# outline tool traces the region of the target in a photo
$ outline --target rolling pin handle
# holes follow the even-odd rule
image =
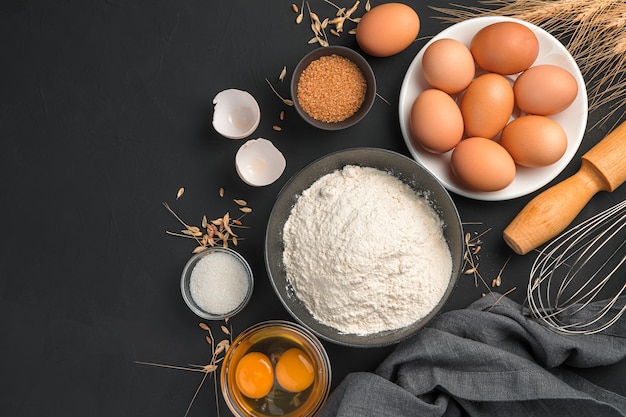
[[[523,255],[527,253],[561,233],[576,217],[595,194],[600,191],[612,192],[626,181],[626,122],[624,122],[582,156],[582,166],[576,174],[543,192],[530,201],[505,229],[503,233],[504,240],[516,253]]]
[[[575,175],[548,189],[531,200],[507,227],[503,233],[504,240],[517,254],[524,255],[552,238],[565,229],[576,217],[594,195],[599,191],[608,189],[606,181],[591,165],[583,161],[581,168]]]

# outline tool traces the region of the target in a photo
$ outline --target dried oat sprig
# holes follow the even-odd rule
[[[266,77],[265,80],[270,87],[271,89],[278,98],[282,100],[285,105],[292,106],[294,105],[293,101],[290,99],[283,98],[277,91]]]
[[[196,236],[196,231],[200,231],[197,227],[189,225],[180,218],[168,204],[164,202],[163,204],[166,209],[186,228],[180,233],[166,231],[166,233],[180,236],[185,237],[194,238],[199,244],[198,236]]]
[[[492,229],[488,228],[480,233],[474,232],[473,234],[466,232],[464,236],[465,247],[464,260],[462,268],[462,273],[465,275],[473,275],[475,286],[478,287],[479,280],[490,292],[490,288],[486,281],[479,270],[480,260],[479,252],[481,251],[483,242],[482,237]]]
[[[376,96],[380,99],[385,103],[388,105],[391,105],[391,103],[381,95],[378,93],[376,93]]]
[[[492,287],[500,287],[502,279],[502,275],[507,265],[511,258],[510,256],[509,256],[502,267],[499,271],[498,275],[492,281]]]
[[[345,22],[347,21],[358,24],[361,18],[353,16],[361,1],[357,0],[351,8],[341,7],[329,0],[324,0],[324,2],[331,5],[337,9],[335,15],[331,18],[327,17],[322,19],[315,13],[311,9],[309,2],[306,2],[306,6],[309,13],[311,28],[314,36],[307,42],[310,44],[318,43],[322,47],[329,46],[328,37],[326,33],[327,28],[331,35],[339,37],[344,28]],[[356,28],[353,28],[348,31],[349,34],[356,34]],[[365,7],[366,11],[371,7],[368,0]],[[299,14],[296,23],[299,23],[303,20]],[[304,10],[300,10],[301,15]]]
[[[215,400],[216,402],[217,416],[220,416],[217,373],[220,364],[223,360],[226,353],[232,344],[233,338],[232,326],[229,322],[229,318],[226,318],[223,325],[219,326],[226,337],[216,344],[210,327],[204,322],[199,323],[199,327],[208,333],[204,338],[210,346],[211,354],[209,363],[205,365],[197,365],[191,364],[188,366],[181,366],[141,361],[134,361],[137,364],[152,366],[177,370],[181,370],[193,372],[200,372],[205,373],[192,397],[183,417],[187,417],[195,401],[209,374],[213,376]]]
[[[314,38],[312,38],[308,43],[313,43],[318,42],[321,46],[325,47],[329,46],[328,39],[325,30],[328,24],[329,20],[324,18],[323,22],[316,13],[312,12],[310,6],[307,1],[306,4],[310,18],[311,28],[314,34]]]
[[[448,16],[438,17],[445,22],[456,23],[470,18],[488,15],[505,16],[517,18],[539,26],[562,41],[578,65],[585,80],[589,101],[589,112],[595,112],[601,108],[607,111],[591,129],[604,123],[614,116],[622,119],[626,114],[626,1],[604,0],[593,1],[583,0],[484,0],[480,2],[484,7],[456,6],[452,8],[432,7],[435,10]]]
[[[299,10],[299,12],[296,18],[296,24],[300,24],[301,23],[303,19],[304,5],[304,0],[302,0],[302,4]],[[294,4],[293,6],[292,4],[292,10],[293,8]]]
[[[516,290],[516,287],[514,287],[512,288],[503,294],[500,295],[489,308],[489,309],[486,310],[486,312],[490,312],[496,305],[500,303],[502,299],[508,295]],[[495,297],[495,294],[491,294],[494,295]]]
[[[345,8],[338,8],[337,16],[328,23],[335,26],[335,32],[339,34],[343,31],[343,27],[346,20],[356,23],[360,22],[360,18],[353,18],[352,15],[357,9],[360,3],[361,2],[357,0],[351,8],[346,11],[345,12]],[[323,0],[325,1],[337,7],[335,4],[327,0]]]
[[[465,275],[473,275],[475,286],[478,287],[479,280],[491,295],[493,292],[491,288],[500,287],[504,271],[511,258],[509,256],[499,271],[496,277],[491,280],[491,287],[487,282],[487,281],[479,271],[480,259],[480,253],[482,249],[483,242],[482,237],[493,229],[489,228],[481,232],[465,233],[464,238],[465,245],[464,262],[462,268],[462,273]],[[472,225],[478,225],[483,223],[472,222],[466,223],[464,221],[463,226]],[[514,288],[508,291],[505,295],[516,289]],[[483,297],[487,294],[483,293]],[[498,303],[498,299],[494,305]]]
[[[229,247],[229,242],[236,246],[243,238],[240,237],[232,230],[238,228],[248,228],[243,225],[242,219],[245,215],[252,212],[252,208],[248,206],[247,202],[242,199],[235,199],[233,200],[242,214],[235,218],[231,217],[230,212],[227,212],[222,216],[209,221],[205,214],[202,218],[200,227],[190,225],[181,219],[167,203],[163,203],[164,207],[185,227],[179,232],[173,232],[166,229],[166,233],[172,236],[195,239],[197,245],[191,253],[198,253],[215,246]]]

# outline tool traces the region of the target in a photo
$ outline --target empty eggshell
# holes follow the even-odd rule
[[[240,147],[235,158],[236,171],[242,180],[249,185],[256,186],[265,186],[270,184],[277,180],[282,174],[286,166],[286,161],[282,153],[268,140],[261,138],[249,140]]]
[[[362,16],[357,26],[356,39],[358,44],[364,52],[372,56],[379,57],[386,57],[397,54],[411,45],[415,40],[419,32],[420,26],[420,19],[416,12],[408,5],[401,3],[384,3],[372,8]]]
[[[213,126],[218,133],[225,137],[232,139],[241,139],[249,136],[255,131],[259,124],[260,120],[260,109],[258,103],[251,94],[245,91],[234,89],[227,89],[217,94],[213,100],[214,107],[213,120]]]

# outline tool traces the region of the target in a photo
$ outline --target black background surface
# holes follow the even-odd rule
[[[3,0],[0,4],[0,197],[2,218],[0,262],[0,412],[5,416],[183,416],[203,374],[138,365],[135,360],[177,365],[206,364],[210,353],[197,319],[182,301],[179,286],[180,273],[194,246],[190,241],[166,235],[165,230],[177,230],[180,226],[161,204],[167,201],[187,222],[198,225],[203,214],[213,219],[235,209],[232,198],[244,198],[255,211],[244,219],[249,228],[237,250],[248,259],[257,281],[251,302],[242,313],[231,320],[235,334],[257,322],[270,319],[291,319],[275,296],[266,275],[262,252],[265,226],[276,195],[288,178],[311,161],[336,150],[360,146],[381,147],[409,155],[399,128],[397,107],[400,85],[411,60],[428,39],[446,27],[427,4],[445,6],[446,2],[407,1],[421,16],[420,38],[401,54],[387,58],[367,58],[377,75],[378,91],[391,105],[377,99],[367,118],[347,131],[323,132],[309,126],[274,96],[264,79],[268,77],[282,94],[289,96],[288,82],[277,81],[283,65],[292,70],[300,58],[315,47],[306,43],[312,36],[306,24],[296,25],[289,1],[130,0],[54,1]],[[211,128],[213,96],[227,88],[245,89],[257,98],[262,112],[261,124],[252,137],[269,138],[285,155],[288,165],[282,177],[270,187],[254,188],[243,184],[234,170],[234,155],[243,141],[224,139]],[[503,228],[535,194],[503,202],[483,202],[452,195],[468,232],[490,231],[484,236],[480,272],[491,282],[510,256],[499,290],[523,302],[528,271],[535,256],[515,256],[500,238]],[[324,342],[333,366],[333,388],[350,371],[371,371],[394,347],[367,350],[343,347]],[[582,371],[591,381],[625,395],[624,362],[607,368]],[[445,310],[464,308],[488,289],[464,275]],[[577,156],[551,185],[577,172],[581,155],[601,139],[618,119],[587,132]],[[598,193],[578,218],[586,218],[626,197],[624,186],[612,194]],[[214,386],[208,380],[188,416],[215,414]],[[333,14],[333,6],[314,0],[311,7],[322,17]],[[355,38],[346,33],[330,42],[356,48]],[[175,202],[178,187],[186,187],[184,196]],[[591,114],[588,127],[603,114]],[[286,119],[279,123],[279,111],[286,110]],[[227,190],[224,199],[218,196],[220,186]],[[283,131],[273,131],[273,124],[281,124]]]

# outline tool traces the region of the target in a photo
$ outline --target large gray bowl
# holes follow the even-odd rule
[[[332,153],[313,162],[291,178],[285,185],[278,196],[269,218],[266,234],[265,247],[265,261],[268,274],[274,290],[289,313],[300,323],[307,327],[321,338],[342,345],[356,347],[379,347],[394,344],[408,337],[421,328],[439,312],[451,294],[457,282],[463,262],[464,244],[462,225],[454,203],[446,190],[433,175],[417,162],[400,154],[387,150],[371,148],[355,148]],[[423,318],[404,328],[364,336],[343,333],[316,320],[295,294],[287,278],[283,261],[283,227],[294,205],[301,193],[321,177],[347,165],[355,165],[375,168],[389,172],[426,197],[443,222],[443,233],[451,251],[453,268],[448,286],[443,297],[433,310]]]

